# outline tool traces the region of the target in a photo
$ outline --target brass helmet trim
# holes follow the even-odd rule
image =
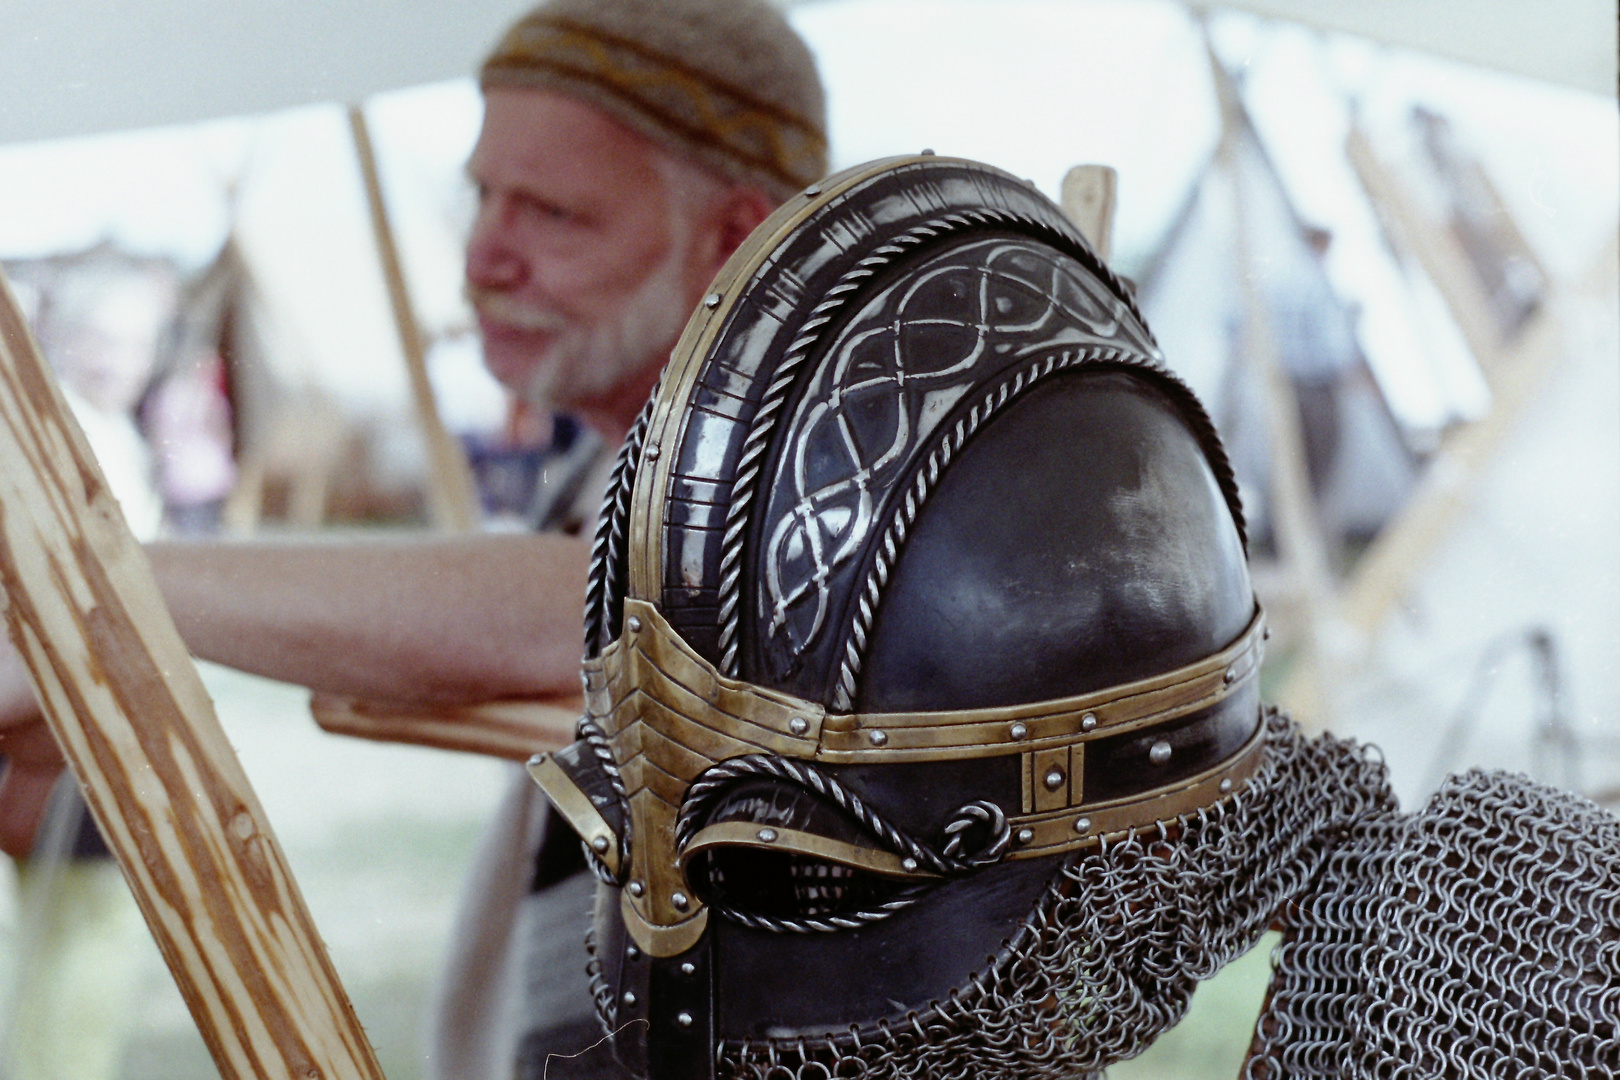
[[[694,853],[726,844],[767,845],[889,876],[962,873],[1001,858],[1031,858],[1073,851],[1219,803],[1237,792],[1259,765],[1262,747],[1259,725],[1239,751],[1195,776],[1109,801],[1087,802],[1081,786],[1086,743],[1127,732],[1143,735],[1219,704],[1256,680],[1266,630],[1258,613],[1243,634],[1223,651],[1172,672],[1094,693],[1017,706],[912,714],[828,714],[816,704],[724,676],[680,638],[651,603],[627,598],[620,638],[585,666],[587,709],[581,731],[600,740],[617,765],[627,811],[619,817],[634,824],[639,840],[630,846],[622,835],[598,844],[613,828],[572,776],[547,754],[532,759],[530,774],[581,835],[611,881],[628,881],[621,900],[631,937],[653,956],[676,955],[696,941],[708,916],[685,871]],[[996,823],[988,849],[947,864],[864,808],[814,765],[954,760],[1019,755],[1024,794],[1023,813]],[[826,839],[761,838],[695,821],[694,803],[756,761],[759,770],[790,780],[866,815],[883,854]],[[835,921],[786,929],[837,929],[852,923]]]

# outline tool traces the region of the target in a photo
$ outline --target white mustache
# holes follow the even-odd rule
[[[559,332],[569,325],[564,317],[552,311],[519,302],[506,294],[468,284],[463,287],[464,296],[480,315],[524,331],[537,332]]]

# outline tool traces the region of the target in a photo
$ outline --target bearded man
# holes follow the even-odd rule
[[[491,372],[521,401],[576,413],[610,447],[623,441],[690,313],[719,267],[774,207],[825,173],[824,97],[809,50],[766,0],[550,0],[513,25],[481,69],[485,121],[467,169],[479,193],[479,211],[466,251],[466,280]],[[575,697],[580,683],[580,613],[590,549],[589,537],[539,532],[380,543],[161,543],[149,547],[154,570],[182,636],[196,656],[319,691],[405,703],[450,704],[505,698]],[[536,963],[529,1018],[519,1022],[500,986],[521,974],[508,962],[512,900],[532,883],[557,888],[573,878],[573,855],[549,844],[539,860],[509,858],[541,828],[524,780],[494,831],[474,893],[491,908],[464,921],[466,957],[444,995],[452,1008],[437,1066],[446,1073],[469,1077],[510,1071],[508,1034],[516,1023],[529,1032],[525,1060],[539,1070],[549,1049],[570,1049],[545,1037],[553,1010],[589,1018],[582,974],[560,990],[548,984],[546,957]],[[1,646],[0,755],[10,755],[0,787],[0,849],[27,853],[61,760],[31,705],[9,646]],[[576,970],[579,932],[546,927],[542,911],[530,920],[535,949],[556,946]],[[593,518],[600,482],[581,485],[581,502],[536,525]]]

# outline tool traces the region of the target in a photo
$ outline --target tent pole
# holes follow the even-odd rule
[[[1284,574],[1299,598],[1303,612],[1298,659],[1276,694],[1279,704],[1290,710],[1305,727],[1319,731],[1331,724],[1332,694],[1331,676],[1322,639],[1329,620],[1336,618],[1336,588],[1308,476],[1300,414],[1292,384],[1279,359],[1270,321],[1260,289],[1249,233],[1251,196],[1238,155],[1239,141],[1248,130],[1237,88],[1216,53],[1205,23],[1205,43],[1223,122],[1214,160],[1230,182],[1234,208],[1235,260],[1242,298],[1244,358],[1259,379],[1270,436],[1270,474],[1271,518]]]
[[[430,508],[434,522],[443,531],[466,532],[476,530],[480,515],[475,483],[464,453],[449,434],[440,417],[426,366],[425,349],[419,325],[413,311],[395,240],[383,197],[373,144],[362,106],[353,104],[347,110],[365,189],[375,238],[408,375],[417,416],[428,450],[431,472],[429,490]]]
[[[1560,315],[1560,286],[1549,277],[1540,309],[1505,341],[1477,276],[1454,236],[1421,214],[1396,177],[1377,156],[1362,130],[1352,127],[1345,151],[1368,195],[1391,227],[1392,240],[1408,249],[1437,286],[1464,335],[1491,389],[1491,402],[1485,416],[1460,424],[1446,433],[1415,487],[1393,519],[1386,523],[1353,568],[1343,590],[1342,613],[1347,625],[1362,635],[1371,635],[1398,603],[1469,504],[1477,482],[1539,388],[1548,383],[1567,355]]]

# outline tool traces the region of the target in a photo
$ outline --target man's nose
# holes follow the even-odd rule
[[[472,285],[485,288],[510,288],[522,283],[525,272],[525,262],[509,241],[500,216],[487,208],[478,215],[468,242],[466,252],[466,278]]]

